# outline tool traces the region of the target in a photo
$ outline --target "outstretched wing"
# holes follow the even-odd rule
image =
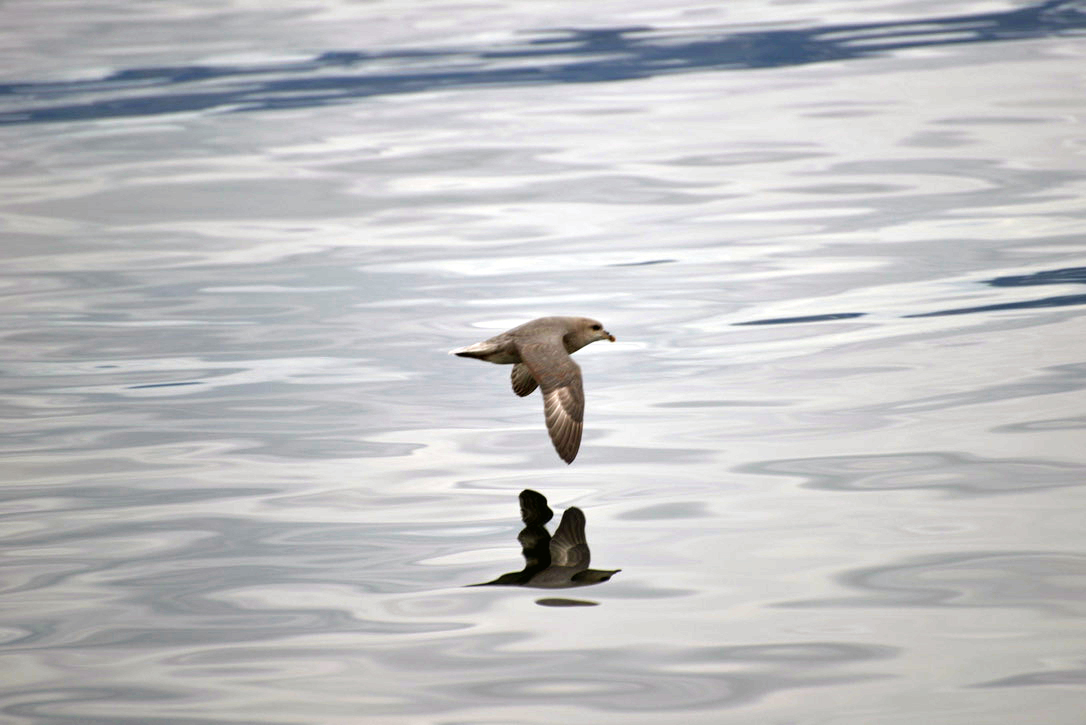
[[[526,527],[518,534],[518,541],[522,547],[522,555],[525,560],[525,566],[517,583],[525,583],[534,575],[551,565],[550,542],[551,538],[544,525],[553,518],[553,511],[549,508],[545,496],[531,489],[524,489],[519,496],[521,517]]]
[[[583,428],[584,394],[580,367],[570,358],[560,337],[556,336],[543,340],[518,344],[518,351],[522,361],[542,390],[546,424],[553,444],[560,457],[569,464],[574,460],[579,449]]]
[[[582,511],[576,507],[569,507],[564,513],[558,528],[550,541],[550,556],[552,566],[572,567],[578,571],[586,569],[590,562],[590,552],[585,535],[585,517]]]
[[[553,512],[549,507],[545,496],[531,489],[524,489],[519,495],[519,501],[522,521],[527,525],[544,525],[553,518]]]

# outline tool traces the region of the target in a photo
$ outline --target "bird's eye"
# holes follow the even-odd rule
[[[591,326],[591,330],[598,331],[602,329],[602,326],[599,324],[595,324]]]

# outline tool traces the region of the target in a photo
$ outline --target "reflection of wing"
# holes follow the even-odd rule
[[[559,526],[550,542],[549,551],[551,564],[555,566],[574,567],[579,571],[587,568],[590,562],[590,553],[585,536],[585,517],[582,511],[576,507],[570,507],[564,513]]]
[[[526,526],[517,536],[522,548],[522,554],[525,560],[525,567],[523,571],[523,581],[525,582],[535,574],[547,568],[551,564],[550,544],[551,538],[544,525],[553,518],[553,513],[547,504],[546,498],[535,490],[526,489],[519,494],[521,517]]]
[[[545,527],[541,525],[529,525],[524,528],[517,537],[522,547],[522,555],[525,561],[525,566],[522,571],[523,575],[521,582],[525,582],[535,574],[548,568],[551,563],[550,544],[551,538]]]
[[[531,489],[524,489],[519,496],[522,521],[527,525],[544,525],[553,518],[553,513],[549,507],[545,496]]]
[[[570,464],[576,457],[582,437],[584,402],[583,386],[580,368],[570,357],[561,338],[556,335],[543,341],[520,343],[518,347],[522,362],[542,389],[546,424],[555,449],[563,460]]]
[[[536,389],[538,385],[529,368],[522,363],[518,363],[513,366],[511,377],[512,386],[515,393],[519,396],[523,397],[528,395]]]

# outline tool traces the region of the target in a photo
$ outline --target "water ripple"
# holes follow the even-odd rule
[[[734,707],[789,690],[879,680],[890,675],[868,669],[871,663],[896,657],[895,648],[830,642],[799,642],[750,647],[701,647],[655,653],[660,667],[649,674],[628,664],[633,653],[623,648],[606,649],[584,648],[517,653],[507,648],[508,638],[492,636],[465,641],[446,641],[428,649],[424,658],[421,652],[400,651],[387,664],[397,670],[425,662],[424,669],[455,673],[456,684],[440,688],[450,697],[462,698],[467,694],[483,703],[503,704],[528,703],[540,705],[559,701],[604,711],[633,712],[657,712],[718,707]],[[858,665],[861,671],[849,673],[847,668]],[[568,671],[583,673],[573,677],[561,673]]]
[[[142,3],[71,3],[60,22],[40,2],[13,5],[0,103],[0,304],[0,461],[2,718],[15,722],[384,725],[419,723],[668,722],[1078,722],[1081,706],[1050,694],[1082,686],[1084,373],[1082,3],[1065,0],[1017,4],[902,2],[704,3],[646,0],[618,4],[412,3]],[[605,320],[620,342],[578,354],[590,393],[586,450],[573,467],[556,466],[535,402],[518,399],[495,368],[456,365],[445,351],[539,315],[586,314]],[[589,517],[594,560],[624,570],[588,598],[542,597],[538,591],[463,588],[517,566],[514,494],[528,486]]]
[[[368,52],[348,50],[326,51],[307,60],[265,64],[128,68],[92,80],[40,83],[21,81],[0,85],[0,100],[5,100],[0,125],[160,115],[218,109],[239,112],[295,109],[342,103],[359,98],[450,89],[566,83],[602,83],[697,71],[771,68],[858,59],[881,53],[961,44],[1017,41],[1074,34],[1086,27],[1086,16],[1072,0],[1050,0],[1010,10],[930,18],[923,22],[905,21],[759,30],[729,28],[661,29],[644,26],[556,30],[514,47],[468,48],[446,53],[423,50]],[[69,101],[97,94],[106,99]]]
[[[927,556],[911,557],[901,562],[852,570],[840,575],[838,579],[843,586],[863,592],[857,595],[782,602],[777,606],[798,608],[875,607],[1007,608],[1025,608],[1048,614],[1077,618],[1086,617],[1086,556],[1078,552],[1016,551],[981,551],[977,552],[949,552]]]
[[[876,454],[814,457],[761,462],[744,466],[740,470],[756,474],[799,477],[804,479],[803,487],[831,491],[939,490],[961,496],[977,496],[1083,485],[1082,467],[1076,465],[1020,458],[1012,459],[993,459],[946,451],[930,451],[893,454]]]

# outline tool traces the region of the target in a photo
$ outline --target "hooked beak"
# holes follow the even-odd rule
[[[605,335],[606,333],[608,340],[615,343],[616,339],[613,335],[608,332],[605,331]]]

